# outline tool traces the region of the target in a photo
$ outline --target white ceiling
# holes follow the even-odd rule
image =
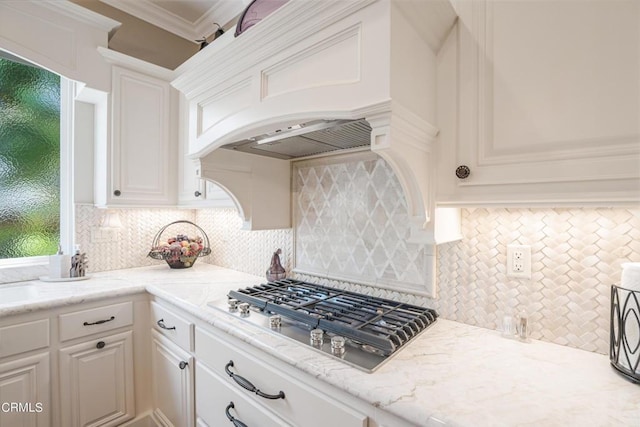
[[[218,29],[213,23],[218,23],[222,26],[228,23],[244,10],[249,1],[245,0],[101,0],[102,2],[119,9],[136,17],[157,26],[186,39],[192,41],[212,34]]]

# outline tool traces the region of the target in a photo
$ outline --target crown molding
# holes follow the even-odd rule
[[[213,4],[208,11],[195,21],[190,21],[163,8],[148,0],[138,0],[134,1],[120,0],[99,0],[109,5],[194,43],[203,36],[208,36],[215,32],[216,28],[212,25],[216,22],[223,26],[232,20],[244,7],[242,2],[233,3],[223,0],[219,0]]]
[[[121,23],[113,19],[109,18],[73,3],[68,1],[32,1],[31,3],[65,15],[75,20],[89,25],[99,30],[107,32],[111,35],[114,30],[121,26]]]
[[[109,63],[120,66],[152,76],[168,82],[176,76],[173,71],[165,68],[130,56],[117,51],[102,47],[97,48],[99,54]]]

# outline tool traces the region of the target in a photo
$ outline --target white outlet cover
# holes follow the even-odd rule
[[[531,279],[531,246],[527,245],[507,245],[507,277],[522,278],[527,279]],[[522,252],[522,271],[514,271],[514,263],[515,253]]]

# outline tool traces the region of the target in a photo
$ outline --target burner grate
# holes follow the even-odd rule
[[[389,355],[404,345],[436,320],[437,314],[434,310],[422,307],[295,280],[287,279],[229,292],[229,297],[255,306],[264,311],[273,312],[305,324],[311,328],[320,328],[327,332],[343,336],[362,344],[371,346]]]

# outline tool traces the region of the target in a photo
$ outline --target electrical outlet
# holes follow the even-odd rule
[[[118,230],[113,228],[101,227],[93,227],[91,230],[91,243],[105,243],[118,241]]]
[[[507,277],[525,278],[530,279],[531,277],[531,247],[527,245],[507,245]]]

